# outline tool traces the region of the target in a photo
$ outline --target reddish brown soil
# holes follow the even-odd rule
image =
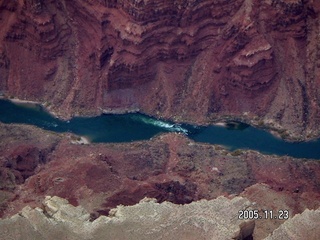
[[[255,202],[257,209],[268,209],[276,211],[282,209],[289,209],[291,217],[307,208],[314,209],[320,207],[320,162],[311,160],[305,161],[285,157],[267,156],[251,151],[243,152],[239,151],[229,152],[221,147],[193,142],[182,135],[172,133],[159,136],[149,141],[145,141],[121,144],[97,144],[81,145],[71,143],[72,137],[66,135],[60,136],[31,127],[25,126],[5,125],[1,124],[1,138],[7,140],[1,142],[0,146],[2,183],[1,188],[2,204],[1,216],[8,216],[18,212],[26,205],[41,207],[41,203],[46,195],[54,195],[68,199],[74,205],[82,205],[91,213],[93,219],[102,214],[108,214],[109,210],[120,204],[133,205],[145,197],[154,197],[160,202],[167,200],[179,204],[184,204],[201,199],[213,199],[221,195],[230,197],[240,194]],[[280,225],[284,221],[276,220],[272,221],[262,220],[256,223],[256,239],[260,239]]]
[[[76,114],[97,114],[103,111],[112,112],[139,110],[149,114],[180,121],[203,123],[225,116],[231,116],[282,130],[283,137],[310,138],[320,135],[320,95],[318,91],[320,82],[319,14],[320,2],[313,0],[300,1],[268,0],[205,0],[195,1],[187,0],[162,1],[158,0],[144,1],[129,0],[109,1],[90,1],[70,0],[66,1],[32,0],[8,1],[0,0],[0,90],[8,96],[41,101],[61,116],[66,117]]]
[[[297,1],[271,0],[229,0],[169,1],[151,0],[147,1],[125,0],[112,1],[48,0],[24,0],[12,1],[0,0],[0,95],[39,101],[64,118],[74,115],[91,115],[107,112],[141,111],[156,116],[174,120],[204,124],[226,117],[241,119],[258,125],[265,125],[280,131],[281,136],[301,139],[318,137],[320,133],[320,61],[320,31],[319,24],[320,2],[315,0]],[[30,127],[0,125],[0,216],[10,216],[26,205],[40,206],[45,195],[55,195],[66,198],[75,205],[82,204],[94,217],[106,213],[118,204],[134,204],[145,196],[154,197],[161,201],[167,200],[177,203],[186,203],[203,198],[210,199],[223,195],[231,197],[235,194],[241,194],[256,202],[259,209],[288,209],[292,215],[301,212],[306,208],[318,208],[320,204],[320,165],[318,161],[304,161],[285,157],[265,156],[255,152],[231,153],[216,146],[195,143],[178,134],[166,134],[149,141],[121,144],[105,144],[79,145],[72,144],[69,136],[60,136]],[[281,221],[260,221],[257,225],[255,235],[259,239],[279,225]]]

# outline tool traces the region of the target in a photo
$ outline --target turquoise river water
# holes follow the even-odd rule
[[[159,133],[172,132],[180,132],[197,142],[203,142],[222,145],[232,151],[238,149],[247,149],[256,150],[266,154],[287,155],[299,158],[320,159],[320,139],[315,141],[296,143],[290,143],[275,137],[266,131],[252,127],[242,123],[234,124],[230,124],[226,127],[220,126],[215,126],[201,127],[184,124],[177,124],[160,120],[138,113],[118,115],[106,114],[96,117],[77,117],[73,118],[69,121],[63,121],[54,117],[47,112],[42,106],[33,104],[15,104],[6,100],[0,100],[0,121],[4,123],[16,123],[33,125],[43,129],[58,132],[71,132],[78,135],[84,136],[92,142],[127,142],[139,140],[147,140]]]

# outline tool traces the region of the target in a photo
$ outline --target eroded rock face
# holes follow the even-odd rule
[[[103,111],[112,112],[120,112],[130,110],[140,110],[146,113],[176,120],[201,123],[226,115],[259,121],[264,124],[289,130],[286,134],[300,138],[319,136],[319,129],[317,123],[320,119],[318,86],[319,86],[319,15],[320,7],[318,1],[246,0],[205,0],[197,1],[189,0],[164,2],[159,0],[145,1],[122,0],[118,1],[83,1],[79,0],[63,1],[26,1],[0,1],[0,89],[8,95],[45,102],[56,112],[65,117],[74,114],[97,114]]]
[[[7,239],[78,239],[113,239],[118,240],[129,239],[183,239],[190,240],[201,239],[205,240],[210,239],[243,239],[253,234],[254,220],[242,220],[238,219],[238,209],[249,209],[251,204],[249,201],[241,197],[237,197],[231,200],[224,197],[220,197],[214,200],[208,201],[204,200],[186,205],[177,205],[167,202],[159,204],[153,199],[146,199],[133,206],[119,206],[113,210],[113,215],[109,217],[102,216],[92,222],[87,221],[89,214],[80,206],[76,208],[63,199],[56,197],[46,197],[44,204],[44,210],[39,208],[33,209],[29,207],[24,208],[20,214],[14,216],[9,219],[0,220],[0,237]],[[19,224],[19,228],[15,227]]]
[[[316,210],[311,210],[307,209],[302,213],[295,216],[291,219],[287,221],[266,238],[266,240],[270,240],[277,239],[277,240],[294,239],[301,240],[306,239],[315,240],[319,238],[320,232],[319,226],[320,222],[320,209]]]
[[[61,136],[51,133],[45,134],[39,129],[29,126],[23,126],[23,127],[7,125],[1,123],[0,126],[0,198],[0,216],[2,216],[3,210],[7,208],[7,202],[13,200],[16,196],[14,192],[19,185],[24,183],[27,178],[34,175],[39,169],[43,165],[49,161],[48,154],[55,150],[55,147],[61,139]]]
[[[176,205],[169,202],[157,203],[155,199],[146,198],[132,206],[119,206],[111,211],[110,217],[101,216],[92,222],[89,219],[89,214],[81,206],[75,207],[70,204],[64,198],[46,196],[42,208],[31,209],[28,205],[18,214],[6,219],[0,219],[0,237],[4,239],[75,239],[160,239],[183,239],[192,240],[201,239],[205,240],[210,239],[244,239],[253,235],[255,224],[261,220],[247,220],[239,219],[239,209],[252,210],[255,204],[242,197],[237,197],[230,199],[223,197],[208,201],[203,200],[184,205]],[[319,230],[320,210],[307,210],[286,221],[277,229],[266,238],[255,237],[252,239],[281,240],[294,239],[301,240],[305,239],[316,240],[320,234]]]
[[[13,180],[1,182],[1,216],[11,216],[19,212],[24,206],[41,207],[46,195],[62,197],[66,199],[75,206],[81,205],[90,215],[91,221],[102,215],[108,215],[112,209],[120,205],[132,205],[136,204],[145,197],[154,198],[159,202],[169,201],[175,204],[186,204],[203,199],[214,199],[222,195],[232,198],[236,195],[240,195],[254,203],[253,208],[258,210],[269,209],[275,211],[286,208],[290,213],[290,217],[303,212],[306,208],[315,209],[320,208],[320,161],[299,160],[288,157],[280,157],[263,155],[253,151],[240,151],[230,152],[220,146],[192,142],[183,135],[175,133],[164,134],[147,141],[117,144],[93,144],[83,145],[77,144],[70,135],[59,135],[29,126],[0,124],[0,133],[3,140],[0,144],[0,156],[15,156],[19,153],[23,160],[25,169],[33,168],[34,164],[30,159],[38,160],[37,152],[43,152],[45,161],[39,162],[32,174],[20,182],[13,178]],[[265,220],[261,219],[255,223],[254,239],[263,239],[282,224],[284,220]],[[3,164],[1,171],[14,172],[19,171]],[[36,145],[38,150],[28,155]],[[24,148],[26,140],[29,145]],[[22,147],[17,151],[18,146]]]

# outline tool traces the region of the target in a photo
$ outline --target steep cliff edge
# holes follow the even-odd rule
[[[250,0],[177,0],[166,2],[158,0],[128,0],[108,1],[72,0],[68,1],[30,0],[8,1],[0,0],[0,90],[8,96],[41,101],[63,117],[80,114],[97,114],[103,112],[119,112],[131,110],[139,110],[155,116],[181,121],[205,123],[218,118],[229,116],[282,130],[283,136],[292,136],[298,138],[311,138],[320,135],[318,124],[320,120],[320,78],[319,17],[320,5],[318,1]]]
[[[167,239],[205,240],[210,239],[244,239],[252,234],[254,227],[254,221],[238,219],[238,209],[245,209],[250,207],[251,203],[244,198],[238,197],[231,200],[224,197],[220,197],[214,200],[208,201],[204,200],[192,203],[188,205],[177,205],[167,202],[159,204],[153,199],[145,199],[133,206],[118,206],[110,217],[102,216],[92,222],[89,221],[89,215],[81,206],[75,207],[70,204],[64,199],[57,197],[51,197],[47,196],[43,204],[43,209],[39,208],[33,209],[29,207],[24,208],[18,216],[18,214],[8,219],[0,219],[0,237],[3,239],[28,239],[32,240],[53,239],[94,239],[133,240],[138,239],[143,240],[156,239],[154,240]]]
[[[34,240],[51,239],[107,239],[122,240],[141,239],[139,240],[160,239],[212,240],[247,239],[263,239],[251,237],[255,226],[255,220],[243,220],[238,218],[238,209],[250,209],[254,205],[246,199],[241,197],[230,199],[223,197],[208,201],[204,200],[185,205],[177,205],[167,202],[159,204],[153,199],[145,198],[137,204],[132,206],[119,206],[112,210],[110,217],[102,216],[93,221],[89,221],[89,214],[81,206],[75,207],[70,204],[63,198],[46,196],[42,207],[33,209],[27,206],[18,214],[6,219],[0,219],[0,237],[4,239],[30,239]],[[306,239],[313,240],[318,239],[320,233],[319,226],[320,209],[316,210],[307,210],[286,221],[264,240],[284,240],[291,239],[302,240]]]

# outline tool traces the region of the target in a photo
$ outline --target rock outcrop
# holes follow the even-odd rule
[[[70,204],[64,198],[46,196],[42,207],[33,209],[27,206],[18,214],[6,219],[0,219],[0,239],[28,239],[32,240],[43,239],[101,239],[127,240],[134,239],[163,239],[168,240],[175,239],[198,240],[213,240],[246,239],[252,236],[257,220],[247,220],[239,219],[239,210],[251,210],[254,204],[242,197],[237,197],[230,199],[223,197],[208,201],[203,200],[184,205],[176,205],[169,202],[157,203],[155,199],[144,199],[132,206],[119,206],[111,211],[110,216],[102,216],[90,222],[90,214],[84,210],[81,206],[75,207]],[[270,240],[274,239],[281,240],[293,239],[300,240],[308,239],[315,240],[319,237],[320,210],[307,210],[286,221],[264,240]]]
[[[183,135],[172,133],[160,135],[149,141],[115,144],[95,144],[81,145],[76,143],[73,136],[68,134],[60,135],[29,126],[0,124],[0,155],[4,157],[1,162],[1,171],[9,174],[1,174],[2,179],[0,192],[1,216],[6,217],[14,215],[26,206],[41,207],[45,196],[58,196],[66,199],[75,206],[81,205],[90,215],[91,221],[102,215],[110,215],[110,210],[120,205],[135,205],[144,197],[155,198],[160,203],[167,201],[177,204],[187,204],[204,199],[210,200],[222,196],[232,198],[237,194],[255,203],[252,207],[261,211],[265,209],[276,211],[283,209],[288,210],[291,217],[302,212],[306,209],[318,209],[320,205],[320,162],[312,160],[300,160],[287,157],[282,157],[263,155],[257,152],[238,150],[234,152],[230,152],[222,147],[200,143],[195,143]],[[282,224],[283,220],[269,220],[259,219],[255,224],[254,239],[263,239]],[[41,156],[42,161],[38,161],[39,152]],[[29,147],[24,147],[27,140]],[[8,165],[8,161],[15,164]],[[36,162],[38,167],[33,168]],[[29,175],[23,175],[26,171]]]
[[[0,237],[3,239],[28,239],[32,240],[43,239],[101,239],[126,240],[175,239],[197,240],[220,239],[243,239],[252,235],[254,227],[254,220],[238,220],[238,209],[248,209],[252,203],[241,197],[237,197],[232,200],[222,197],[209,201],[204,200],[186,205],[176,205],[166,202],[160,204],[156,203],[154,199],[145,199],[133,206],[120,206],[112,210],[112,216],[102,216],[92,222],[89,221],[89,214],[81,207],[75,207],[69,204],[66,200],[56,197],[46,197],[43,208],[32,209],[29,207],[24,208],[21,213],[8,219],[0,220]]]
[[[293,139],[310,139],[320,136],[320,55],[319,0],[174,0],[170,1],[150,0],[56,0],[24,0],[10,1],[0,0],[0,95],[38,101],[60,116],[66,118],[76,115],[92,115],[108,112],[140,111],[151,115],[176,121],[204,124],[224,118],[236,119],[267,127],[279,132],[281,136]],[[119,144],[99,144],[79,145],[70,134],[55,134],[28,126],[0,124],[0,216],[12,218],[0,221],[0,238],[47,239],[53,238],[87,239],[107,234],[113,239],[156,239],[165,234],[166,238],[207,239],[214,236],[220,239],[242,238],[251,235],[254,226],[253,239],[263,239],[273,232],[267,239],[279,239],[291,236],[302,239],[317,239],[318,233],[311,231],[309,235],[304,235],[306,229],[314,229],[312,221],[319,222],[320,192],[320,161],[299,160],[288,157],[267,156],[253,151],[230,152],[222,147],[196,143],[179,134],[165,134],[148,141]],[[280,220],[241,221],[236,218],[239,210],[250,205],[254,209],[289,210],[291,219],[284,223]],[[160,203],[152,201],[138,202],[145,197],[154,198]],[[59,197],[48,198],[42,203],[47,195]]]
[[[318,87],[320,83],[319,13],[320,5],[318,1],[308,0],[285,1],[281,0],[204,0],[144,1],[130,0],[108,1],[75,0],[65,1],[33,0],[7,1],[1,0],[0,8],[0,90],[8,96],[41,101],[61,116],[66,117],[76,114],[97,114],[103,112],[141,111],[156,116],[176,120],[203,124],[221,117],[228,116],[286,131],[283,136],[301,139],[319,136],[320,102]]]
[[[320,222],[320,209],[316,210],[306,210],[302,213],[295,216],[291,219],[287,221],[283,224],[270,235],[265,240],[284,240],[291,239],[302,240],[307,239],[314,240],[319,239],[320,234],[320,230],[319,226]]]
[[[44,134],[42,131],[31,126],[22,126],[24,127],[2,124],[1,122],[0,127],[0,194],[0,217],[2,216],[3,210],[7,208],[7,202],[13,200],[17,196],[13,193],[19,185],[24,183],[26,179],[35,174],[39,169],[39,168],[49,161],[48,154],[52,152],[61,139],[61,136],[52,133]]]

